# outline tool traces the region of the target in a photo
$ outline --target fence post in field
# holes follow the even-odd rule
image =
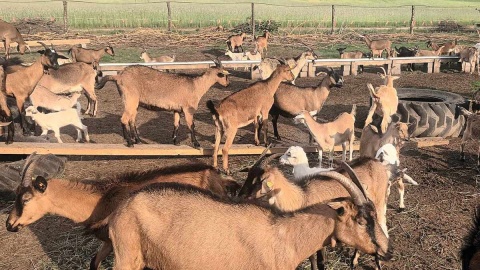
[[[172,24],[171,9],[170,3],[168,0],[167,4],[168,20],[168,31],[170,32],[172,29]]]
[[[63,16],[64,30],[65,34],[68,30],[68,18],[67,5],[67,1],[63,1]]]
[[[416,6],[412,5],[411,15],[410,28],[410,34],[413,34],[413,30],[415,25],[415,7]]]
[[[335,8],[335,5],[332,5],[332,16],[331,20],[332,18],[331,34],[334,34],[336,26]]]
[[[254,8],[254,3],[251,3],[251,22],[252,34],[253,38],[252,39],[256,38],[255,37],[255,25]]]

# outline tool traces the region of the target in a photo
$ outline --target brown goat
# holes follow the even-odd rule
[[[59,67],[57,60],[59,58],[63,58],[63,56],[59,56],[53,48],[48,48],[44,43],[38,42],[46,48],[44,50],[38,51],[41,55],[32,65],[21,69],[13,73],[8,73],[6,76],[6,86],[4,95],[15,97],[18,109],[22,120],[21,123],[24,133],[29,135],[29,131],[26,124],[24,115],[22,114],[23,110],[23,104],[32,92],[44,73],[48,73],[48,68],[58,69]],[[6,118],[11,119],[11,114],[9,109],[5,109]],[[13,133],[12,137],[8,136],[6,143],[13,143]]]
[[[1,67],[0,65],[0,118],[1,116],[0,129],[4,127],[8,126],[7,140],[5,141],[9,142],[13,141],[13,133],[14,133],[11,113],[8,107],[7,102],[7,96],[5,95],[6,91],[6,75],[2,65]]]
[[[373,120],[373,114],[375,113],[382,117],[381,126],[381,132],[384,133],[386,132],[388,125],[391,121],[391,116],[395,114],[397,110],[398,104],[398,98],[396,88],[393,87],[393,81],[399,78],[398,76],[387,75],[385,69],[381,69],[385,72],[382,76],[385,80],[385,84],[374,89],[370,82],[367,86],[369,90],[372,101],[373,101],[366,119],[364,127],[370,124]]]
[[[409,140],[409,124],[404,123],[400,122],[391,122],[388,126],[384,134],[379,134],[378,129],[374,126],[370,124],[364,127],[360,139],[360,157],[370,157],[374,158],[377,152],[383,145],[388,144],[392,144],[396,146],[398,153],[404,142]]]
[[[321,81],[317,87],[300,87],[286,83],[281,84],[274,96],[274,103],[269,112],[272,117],[272,119],[274,134],[277,140],[281,140],[278,131],[277,123],[280,115],[287,118],[294,118],[300,111],[317,111],[317,115],[322,108],[329,94],[332,87],[337,87],[339,88],[343,86],[344,81],[342,76],[337,74],[333,69],[329,69],[326,75]],[[312,136],[310,136],[310,144],[312,141]]]
[[[226,139],[222,150],[223,158],[223,168],[228,175],[230,172],[228,166],[228,153],[238,129],[254,122],[255,128],[255,144],[260,145],[259,134],[262,128],[263,122],[268,123],[268,113],[274,101],[274,95],[283,80],[293,81],[294,77],[289,66],[285,65],[279,65],[271,76],[267,80],[254,83],[248,87],[232,94],[221,101],[219,105],[215,106],[211,100],[206,103],[211,113],[216,126],[215,137],[215,142],[213,156],[213,166],[217,168],[217,156],[221,138],[225,133]],[[264,134],[264,140],[266,146],[267,144],[267,125],[265,125]]]
[[[347,245],[387,260],[391,258],[388,241],[377,221],[374,205],[366,199],[358,187],[350,179],[331,171],[328,175],[340,182],[350,194],[352,198],[339,198],[294,212],[290,215],[280,215],[269,209],[250,203],[226,201],[194,187],[175,184],[160,184],[152,185],[138,192],[122,203],[111,216],[109,220],[109,234],[113,244],[115,256],[114,269],[142,269],[146,267],[156,269],[208,269],[212,270],[229,269],[293,269],[306,257],[329,244],[335,245],[337,240]],[[201,257],[191,250],[202,251]]]
[[[368,48],[371,50],[373,59],[378,53],[381,58],[384,50],[386,50],[387,57],[390,57],[391,47],[391,41],[384,39],[377,40],[373,40],[367,35],[360,35],[358,36],[363,37]]]
[[[342,160],[346,161],[346,146],[348,141],[350,151],[349,160],[352,161],[354,136],[354,129],[356,110],[356,105],[354,104],[350,113],[345,112],[340,114],[334,121],[326,123],[319,123],[315,121],[309,112],[304,111],[302,112],[294,118],[295,123],[303,123],[308,129],[310,134],[312,135],[319,146],[319,167],[322,167],[323,151],[327,151],[329,154],[330,168],[333,164],[333,154],[335,145],[342,145],[343,151]]]
[[[108,232],[103,223],[104,219],[114,211],[121,201],[136,191],[152,183],[171,182],[185,183],[207,190],[220,197],[227,197],[230,187],[233,191],[238,186],[236,182],[224,179],[210,166],[198,163],[183,164],[146,171],[125,173],[109,180],[97,181],[72,181],[54,178],[46,179],[42,176],[36,175],[32,170],[39,169],[37,163],[46,157],[31,155],[25,164],[22,175],[22,181],[16,192],[16,201],[6,223],[7,231],[16,232],[23,227],[35,222],[47,214],[60,215],[84,226],[104,242],[102,247],[92,259],[90,266],[91,270],[97,269],[99,265],[112,250],[111,242],[108,237]]]
[[[97,73],[93,70],[91,65],[84,63],[78,62],[76,63],[71,63],[62,65],[56,70],[52,70],[49,75],[44,75],[36,85],[35,89],[40,88],[47,89],[53,93],[58,94],[66,94],[79,92],[83,92],[87,98],[88,102],[85,114],[91,114],[91,116],[96,116],[98,111],[98,106],[97,97],[95,91],[95,84]]]
[[[73,63],[77,62],[81,62],[86,63],[92,65],[94,70],[97,70],[99,62],[103,55],[108,54],[114,57],[115,55],[114,51],[112,46],[108,45],[103,49],[94,50],[96,49],[87,49],[77,46],[72,47],[68,52],[71,55]]]
[[[242,46],[244,41],[246,37],[246,33],[242,32],[241,33],[237,35],[233,35],[229,36],[226,42],[227,44],[228,50],[235,53],[235,52],[239,52],[241,47],[241,52],[244,52],[243,46]]]
[[[325,172],[318,172],[312,175],[305,177],[300,180],[290,181],[275,167],[263,166],[259,174],[254,177],[252,182],[247,180],[242,188],[244,193],[239,195],[259,198],[263,198],[269,202],[269,204],[282,211],[293,211],[320,203],[339,197],[349,197],[348,192],[339,183],[328,177],[321,175]],[[388,237],[388,232],[386,223],[387,197],[388,184],[392,173],[386,170],[382,163],[377,160],[368,158],[364,158],[355,161],[352,165],[352,169],[362,186],[368,187],[366,191],[366,197],[375,204],[377,217],[380,225],[386,236]],[[348,172],[341,168],[336,170],[347,176]],[[312,264],[312,269],[316,268],[314,257],[310,257]],[[352,264],[354,265],[358,264],[356,260]],[[321,263],[318,268],[323,269]]]
[[[464,238],[463,244],[460,253],[462,264],[462,270],[480,270],[480,206],[477,206],[474,213],[473,221],[467,235]]]
[[[467,117],[466,126],[466,127],[463,134],[461,142],[461,160],[465,162],[465,154],[464,150],[466,142],[470,140],[480,141],[480,114],[476,113],[472,113],[463,108],[460,107],[461,114],[465,115]],[[477,158],[477,169],[480,169],[480,145],[477,152],[478,153]]]
[[[115,81],[116,83],[124,104],[124,112],[121,119],[124,137],[127,141],[127,146],[133,147],[133,140],[137,143],[141,142],[137,130],[135,122],[138,107],[140,102],[161,109],[174,112],[174,120],[173,143],[177,145],[177,135],[180,119],[180,113],[184,113],[185,119],[190,130],[191,134],[191,140],[194,147],[200,147],[195,135],[195,127],[193,117],[199,102],[202,97],[216,82],[226,87],[229,85],[228,72],[222,67],[221,62],[216,61],[216,67],[208,69],[203,75],[194,77],[180,74],[172,74],[159,71],[155,69],[143,66],[131,66],[124,69],[119,75],[103,77],[97,88],[102,88],[107,81]]]
[[[435,51],[439,51],[439,54],[437,55],[447,55],[454,51],[456,46],[457,46],[458,40],[456,39],[453,41],[447,42],[443,44],[438,44],[431,41],[427,41],[426,44],[427,44],[427,48],[430,48]]]
[[[441,53],[444,47],[442,46],[436,50],[421,50],[417,49],[415,56],[439,56]]]
[[[268,40],[270,36],[270,34],[268,30],[265,30],[263,35],[255,38],[255,52],[260,52],[262,56],[262,57],[266,57],[267,54]],[[265,54],[264,52],[265,50]]]
[[[478,75],[480,75],[479,60],[479,51],[474,47],[468,47],[460,51],[459,55],[460,59],[461,62],[468,63],[470,67],[470,73],[471,75],[475,71],[475,67],[477,67]]]
[[[23,39],[20,33],[16,27],[11,24],[6,22],[2,20],[0,20],[0,40],[3,41],[4,46],[5,50],[5,55],[6,59],[10,59],[9,49],[10,51],[10,44],[14,42],[18,43],[17,47],[17,51],[21,53],[19,54],[24,54],[27,48],[30,52],[30,48]]]

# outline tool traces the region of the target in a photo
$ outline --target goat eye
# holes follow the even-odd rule
[[[222,78],[226,76],[226,75],[222,73],[218,73],[218,77]]]
[[[26,204],[32,199],[30,198],[26,199],[22,199],[24,200],[22,202],[24,206]]]

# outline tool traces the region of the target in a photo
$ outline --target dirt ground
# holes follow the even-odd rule
[[[402,165],[408,168],[408,173],[421,185],[406,187],[406,208],[404,212],[398,213],[398,194],[394,189],[389,199],[387,214],[391,240],[395,251],[394,260],[385,264],[385,269],[460,269],[458,252],[462,239],[470,225],[473,211],[480,201],[477,183],[478,175],[474,169],[477,146],[472,142],[467,148],[467,162],[459,162],[459,139],[454,137],[449,145],[419,149],[404,150],[401,154]],[[15,234],[0,228],[0,269],[87,269],[91,255],[98,249],[98,241],[92,237],[84,235],[81,227],[63,218],[48,216]],[[211,163],[211,158],[183,158],[127,157],[111,158],[82,156],[69,158],[64,177],[73,180],[88,178],[102,178],[128,171],[150,169],[195,160]],[[368,110],[368,95],[366,83],[380,84],[382,80],[375,74],[376,70],[369,70],[366,74],[345,77],[344,88],[333,89],[321,113],[323,120],[332,120],[341,112],[350,111],[352,104],[358,104],[357,132],[362,127]],[[98,91],[99,115],[95,118],[86,117],[83,123],[89,127],[91,138],[98,143],[124,143],[121,133],[120,119],[123,107],[114,83],[110,83],[102,90]],[[405,73],[396,82],[397,87],[410,87],[439,89],[454,92],[469,97],[472,92],[471,83],[479,77],[448,70],[439,74]],[[245,72],[232,71],[231,84],[226,88],[216,85],[202,98],[195,119],[197,138],[202,146],[210,146],[214,140],[213,120],[204,103],[208,100],[219,100],[251,83]],[[173,114],[168,112],[151,111],[140,108],[137,120],[140,136],[149,143],[171,144]],[[285,145],[307,145],[308,137],[305,128],[294,125],[290,119],[281,119],[279,130]],[[350,249],[337,248],[329,251],[328,259],[329,269],[348,269]],[[234,171],[252,164],[257,156],[233,156],[231,160],[231,167]],[[240,129],[234,143],[253,143],[253,126]],[[12,204],[11,198],[4,196],[0,198],[0,224],[4,224]],[[179,132],[181,144],[191,145],[183,118]],[[322,78],[302,78],[297,80],[297,86],[315,86]],[[62,133],[62,139],[66,142],[74,142],[75,130],[66,127]],[[374,269],[372,257],[362,256],[359,269]],[[315,155],[310,155],[311,164],[315,165],[317,160]],[[235,177],[242,180],[245,173],[236,173]],[[112,267],[111,260],[102,266],[108,269]],[[271,123],[268,136],[273,136]],[[87,104],[82,96],[82,106]],[[51,141],[56,140],[50,135]],[[285,166],[284,171],[290,172]]]

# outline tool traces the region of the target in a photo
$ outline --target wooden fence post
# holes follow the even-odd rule
[[[254,8],[254,3],[251,3],[251,22],[252,34],[253,38],[252,39],[256,38],[255,37],[255,25]]]
[[[410,34],[413,34],[413,30],[415,25],[415,7],[416,6],[412,5],[411,14],[410,29]]]
[[[331,20],[332,18],[331,34],[334,34],[336,26],[336,22],[335,9],[335,5],[332,5],[332,16]]]
[[[171,9],[170,3],[171,2],[167,1],[167,5],[168,19],[168,30],[169,32],[172,31],[172,24]]]
[[[64,32],[65,34],[68,30],[68,16],[67,5],[67,1],[63,1],[63,18],[64,28]]]

